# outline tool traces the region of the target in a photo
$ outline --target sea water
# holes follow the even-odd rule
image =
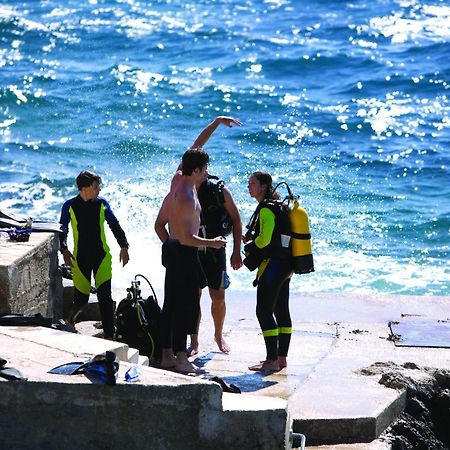
[[[146,275],[157,288],[163,285],[164,271],[160,262],[160,245],[153,228],[157,212],[181,157],[200,131],[218,115],[232,116],[243,122],[240,128],[219,127],[205,148],[211,156],[210,172],[223,178],[235,198],[245,226],[256,206],[247,189],[249,175],[256,170],[270,171],[276,182],[287,181],[310,216],[316,273],[294,277],[292,287],[297,292],[344,292],[449,295],[450,165],[450,4],[436,0],[181,0],[149,1],[127,0],[57,0],[1,1],[0,10],[0,210],[38,219],[58,220],[63,201],[77,194],[74,177],[82,170],[91,169],[103,177],[103,192],[129,238],[131,262],[123,269],[118,263],[118,245],[108,235],[114,258],[114,286],[125,287],[137,272]],[[235,272],[229,268],[233,289],[251,290],[254,275],[245,268]]]

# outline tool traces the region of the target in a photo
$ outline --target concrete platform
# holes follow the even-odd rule
[[[255,292],[239,293],[230,291],[228,295],[225,336],[232,349],[229,356],[219,352],[213,338],[213,326],[209,311],[210,300],[206,294],[202,300],[202,322],[200,330],[200,352],[195,359],[195,363],[204,368],[209,375],[218,375],[226,381],[240,387],[244,394],[281,397],[287,399],[294,432],[306,434],[308,445],[333,444],[330,448],[335,448],[334,444],[363,443],[361,448],[384,448],[383,443],[375,441],[380,434],[401,412],[405,404],[405,392],[387,388],[378,383],[379,376],[360,375],[359,370],[376,362],[415,363],[421,366],[448,368],[450,364],[450,349],[431,348],[397,347],[389,340],[390,330],[387,323],[392,320],[402,320],[402,314],[444,319],[450,317],[450,297],[377,296],[344,294],[304,295],[292,293],[290,304],[293,323],[293,334],[287,368],[275,374],[265,375],[249,371],[247,367],[265,358],[265,349],[262,336],[255,315]]]
[[[29,449],[61,449],[97,448],[120,449],[126,448],[177,449],[227,449],[244,448],[253,449],[266,448],[271,449],[290,448],[289,439],[287,401],[280,399],[253,396],[233,398],[239,394],[223,394],[219,384],[150,367],[142,367],[139,383],[126,383],[125,372],[134,364],[124,360],[130,357],[137,362],[136,352],[126,345],[89,336],[39,327],[1,327],[0,329],[0,355],[8,361],[7,365],[19,369],[29,380],[25,382],[0,380],[0,448]],[[61,364],[76,361],[83,362],[92,356],[107,350],[114,351],[121,360],[116,387],[99,384],[83,375],[63,375],[49,374],[48,370]]]
[[[203,377],[189,377],[151,368],[144,368],[143,385],[166,386],[183,391],[192,389],[197,393],[188,399],[202,398],[206,409],[183,409],[183,414],[199,416],[198,423],[187,422],[197,430],[196,435],[186,434],[207,448],[289,448],[289,439],[280,439],[282,424],[292,424],[294,432],[306,434],[308,449],[313,445],[322,445],[317,449],[382,449],[390,447],[376,439],[404,407],[405,393],[379,385],[379,376],[362,375],[360,370],[376,362],[401,364],[412,361],[420,366],[446,368],[450,367],[450,349],[405,347],[397,347],[389,339],[389,320],[402,320],[402,314],[415,314],[423,317],[445,319],[450,315],[450,297],[434,297],[338,295],[291,295],[291,311],[294,329],[287,368],[275,374],[266,375],[249,371],[247,367],[266,357],[264,343],[255,315],[255,292],[241,292],[229,291],[227,299],[227,316],[224,335],[232,350],[228,355],[219,352],[213,337],[213,324],[209,313],[210,301],[206,293],[202,301],[203,317],[200,330],[200,353],[192,360],[207,372]],[[85,336],[68,337],[67,339],[81,339],[78,347],[64,344],[56,334],[45,338],[36,331],[18,331],[13,344],[5,339],[14,339],[10,332],[5,332],[0,326],[0,354],[26,373],[34,367],[48,368],[90,352],[99,352],[106,341],[89,337],[103,344],[94,344]],[[217,385],[206,380],[216,375],[242,389],[242,394],[222,394]],[[119,385],[125,385],[123,374],[130,363],[122,363]],[[40,360],[43,347],[50,360],[43,366]],[[205,385],[212,391],[199,397],[199,392]],[[49,383],[47,374],[32,380]],[[115,293],[116,298],[123,297],[123,289]],[[161,390],[153,396],[167,395]],[[286,415],[286,404],[289,411],[289,422]],[[177,431],[188,433],[182,426]],[[276,430],[268,428],[269,424],[275,425]],[[221,436],[221,441],[214,440],[214,436]],[[157,291],[161,303],[163,294]],[[18,346],[17,339],[24,341]],[[30,333],[33,338],[23,336]],[[201,387],[188,387],[197,384]]]

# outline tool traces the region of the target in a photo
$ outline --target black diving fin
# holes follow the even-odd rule
[[[48,373],[57,374],[73,375],[78,374],[84,374],[93,382],[100,382],[109,385],[116,385],[116,379],[119,368],[119,364],[116,360],[115,352],[107,351],[106,352],[95,356],[84,362],[73,362],[60,365],[48,371]]]
[[[71,362],[69,363],[63,364],[55,367],[48,371],[48,373],[55,374],[72,375],[77,373],[82,366],[86,364],[85,362]]]
[[[12,367],[4,367],[7,362],[4,358],[0,357],[0,377],[6,379],[10,381],[27,381],[27,377],[24,376],[19,370]]]
[[[57,222],[42,221],[31,219],[26,219],[13,215],[9,215],[2,211],[0,211],[0,227],[5,227],[21,229],[30,229],[31,231],[42,232],[61,232],[61,224]]]

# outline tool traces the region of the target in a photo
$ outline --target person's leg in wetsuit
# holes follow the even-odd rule
[[[196,248],[183,246],[177,240],[168,240],[163,247],[163,263],[166,268],[164,303],[162,312],[161,333],[163,350],[161,368],[172,369],[181,373],[197,373],[198,369],[188,360],[186,351],[187,335],[195,332],[199,310],[199,288],[203,287],[200,282],[198,269],[201,270]]]
[[[259,364],[249,367],[250,370],[275,371],[280,370],[279,355],[281,358],[283,367],[286,367],[286,358],[289,345],[292,326],[288,307],[289,295],[289,284],[292,271],[289,260],[271,259],[258,281],[256,314],[263,334],[266,348],[266,360]],[[280,327],[282,331],[282,335],[280,340]]]
[[[74,298],[72,306],[66,319],[70,324],[74,324],[77,316],[88,302],[91,288],[91,274],[93,271],[96,284],[99,280],[103,282],[97,287],[97,297],[105,339],[113,340],[115,331],[114,322],[114,306],[111,291],[111,271],[109,266],[101,263],[105,260],[92,265],[87,261],[78,260],[76,265],[73,268],[74,294]]]
[[[287,359],[292,333],[292,323],[289,308],[289,287],[291,278],[289,277],[282,285],[279,292],[277,301],[274,312],[277,324],[278,324],[278,362],[281,369],[287,366]]]
[[[101,318],[104,334],[104,338],[111,340],[114,338],[115,331],[114,320],[114,304],[112,299],[111,286],[111,278],[101,284],[97,289],[97,295]]]

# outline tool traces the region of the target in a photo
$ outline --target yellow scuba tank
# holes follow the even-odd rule
[[[291,197],[289,203],[289,210],[288,215],[291,228],[291,251],[293,267],[296,274],[302,274],[309,273],[314,271],[314,265],[312,252],[311,239],[308,216],[305,210],[299,205],[298,201],[295,197]]]

